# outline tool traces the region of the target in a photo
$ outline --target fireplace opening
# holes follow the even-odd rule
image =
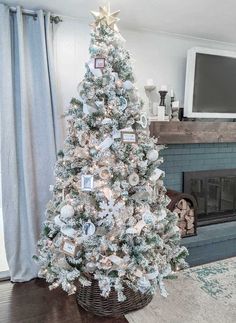
[[[194,196],[198,205],[198,226],[202,226],[212,224],[236,220],[236,169],[228,169],[226,170],[220,170],[188,172],[184,172],[184,184],[183,191]]]

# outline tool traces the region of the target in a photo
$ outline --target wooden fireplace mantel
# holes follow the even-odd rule
[[[214,121],[210,122],[198,121],[186,121],[174,122],[172,121],[168,122],[152,121],[150,125],[150,135],[159,138],[158,142],[161,144],[175,144],[198,143],[215,143],[232,142],[236,142],[236,122],[222,122]]]

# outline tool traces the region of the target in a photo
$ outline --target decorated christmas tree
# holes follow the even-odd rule
[[[129,52],[124,47],[124,41],[116,25],[118,12],[111,13],[109,7],[101,7],[98,12],[91,12],[95,19],[92,27],[89,60],[86,64],[86,72],[83,80],[78,87],[79,97],[72,99],[67,113],[68,121],[68,131],[63,150],[58,153],[58,158],[55,168],[55,184],[51,188],[53,196],[47,206],[46,216],[41,237],[38,243],[38,254],[36,258],[40,265],[39,277],[43,277],[54,288],[60,286],[69,294],[76,293],[77,281],[83,286],[90,286],[92,278],[97,280],[101,295],[107,298],[113,288],[117,293],[118,301],[123,302],[126,297],[123,290],[125,286],[142,293],[153,293],[159,285],[162,294],[166,295],[163,279],[171,274],[176,267],[184,267],[187,250],[179,245],[180,235],[177,225],[177,215],[166,209],[169,202],[163,182],[164,172],[158,168],[163,161],[158,152],[165,147],[157,144],[157,140],[149,136],[147,116],[142,111],[142,104],[134,84],[134,79]]]

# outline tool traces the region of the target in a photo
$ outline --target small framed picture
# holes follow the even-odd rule
[[[61,247],[62,252],[63,252],[67,255],[74,257],[76,254],[78,245],[77,247],[77,244],[73,241],[68,239],[64,239]]]
[[[137,137],[136,133],[132,132],[122,132],[121,135],[121,140],[125,143],[136,143],[137,141]]]
[[[93,190],[94,182],[93,175],[82,175],[81,178],[81,187],[82,191],[91,191]]]
[[[97,69],[103,69],[105,66],[105,58],[95,58],[94,61],[94,68]]]

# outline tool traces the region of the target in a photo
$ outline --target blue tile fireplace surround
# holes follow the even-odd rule
[[[161,151],[164,161],[160,168],[166,173],[165,180],[165,185],[167,188],[175,190],[181,192],[183,188],[183,173],[191,171],[213,170],[222,169],[231,169],[236,168],[236,143],[211,143],[207,144],[201,143],[195,144],[176,144],[166,145],[167,148]]]
[[[183,176],[184,172],[207,171],[229,169],[236,169],[236,142],[230,143],[203,143],[171,144],[167,145],[165,149],[161,151],[164,161],[160,168],[166,173],[165,180],[165,185],[167,188],[181,192],[183,191]],[[190,255],[187,260],[191,266],[197,265],[209,262],[234,256],[236,256],[236,221],[231,221],[233,222],[215,224],[198,228],[198,236],[183,238],[182,243],[189,249]]]

